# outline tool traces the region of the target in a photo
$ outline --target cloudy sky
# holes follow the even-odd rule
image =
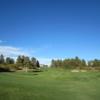
[[[41,63],[43,63],[48,64],[52,58],[65,58],[78,56],[87,60],[98,58],[100,59],[100,7],[100,0],[0,0],[0,54],[4,54],[6,56],[14,57],[14,58],[20,54],[38,58]]]

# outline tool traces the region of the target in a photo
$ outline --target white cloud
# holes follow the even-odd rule
[[[15,57],[19,55],[25,55],[29,56],[31,55],[27,52],[26,52],[20,48],[18,48],[11,46],[0,46],[0,54],[3,54],[5,56]]]
[[[38,51],[31,49],[26,49],[22,48],[24,49],[20,48],[19,48],[11,46],[0,46],[0,54],[2,54],[6,57],[11,57],[15,59],[17,59],[15,58],[19,55],[23,55],[27,56],[32,57],[33,54],[33,57],[37,51],[38,53]],[[50,58],[46,58],[34,56],[38,59],[40,63],[41,64],[45,64],[50,65],[52,59]]]

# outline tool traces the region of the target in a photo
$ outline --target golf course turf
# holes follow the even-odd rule
[[[48,69],[48,70],[41,72],[12,72],[0,73],[0,100],[100,100],[100,72],[77,72],[77,73],[65,70],[55,69]]]

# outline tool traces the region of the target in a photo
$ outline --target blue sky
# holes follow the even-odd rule
[[[46,63],[46,64],[50,62],[51,58],[65,58],[78,56],[87,60],[93,59],[96,58],[100,59],[100,1],[98,0],[0,0],[0,53],[2,53],[7,56],[15,57],[20,54],[28,55],[29,56],[33,56],[37,57],[40,61],[42,63]]]

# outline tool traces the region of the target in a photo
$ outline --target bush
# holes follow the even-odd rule
[[[11,72],[16,71],[15,64],[0,64],[0,72]]]
[[[0,72],[9,72],[11,70],[9,68],[2,64],[0,64]]]

